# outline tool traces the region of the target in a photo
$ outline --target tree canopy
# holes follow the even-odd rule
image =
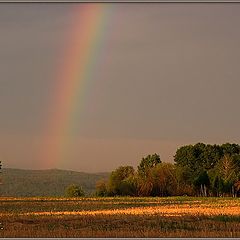
[[[142,196],[164,196],[181,195],[204,196],[235,196],[240,195],[240,146],[237,144],[226,143],[221,145],[213,144],[215,145],[200,143],[193,145],[188,145],[178,148],[174,157],[174,164],[162,162],[159,155],[155,153],[142,158],[137,168],[136,172],[132,166],[122,166],[113,171],[110,176],[109,180],[99,185],[98,189],[101,189],[101,194],[107,196],[121,195]]]
[[[156,154],[149,155],[144,158],[143,157],[138,167],[138,173],[143,176],[147,176],[148,174],[150,169],[155,167],[157,164],[161,163],[161,160],[159,155],[155,153]]]
[[[81,197],[85,195],[83,190],[82,187],[74,184],[70,185],[68,188],[67,186],[66,192],[66,196],[69,197]]]

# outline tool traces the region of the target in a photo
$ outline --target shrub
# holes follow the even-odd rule
[[[69,186],[68,186],[66,190],[66,196],[69,197],[81,197],[85,195],[85,194],[81,186],[78,186],[74,184]]]

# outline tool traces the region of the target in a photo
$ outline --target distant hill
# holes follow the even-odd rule
[[[81,185],[86,193],[87,194],[93,194],[95,190],[95,186],[96,182],[100,179],[105,179],[109,177],[109,173],[88,173],[72,171],[64,170],[53,169],[49,170],[27,170],[6,168],[1,171],[0,177],[1,181],[0,190],[0,196],[14,196],[18,197],[23,196],[64,196],[66,187],[67,187],[71,184]]]

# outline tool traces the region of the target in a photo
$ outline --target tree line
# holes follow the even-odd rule
[[[96,196],[180,196],[184,195],[193,196],[231,196],[235,197],[240,195],[240,145],[227,143],[220,145],[213,145],[201,143],[193,145],[188,145],[178,148],[174,157],[174,164],[162,162],[159,155],[155,153],[142,158],[136,170],[131,166],[121,166],[111,172],[109,179],[98,181],[96,185]]]

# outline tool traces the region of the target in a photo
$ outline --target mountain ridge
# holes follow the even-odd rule
[[[22,197],[27,196],[25,197],[36,196],[34,197],[43,196],[64,196],[67,187],[72,184],[76,184],[82,186],[84,190],[87,195],[92,195],[94,194],[96,182],[101,179],[107,179],[110,173],[106,172],[91,173],[74,171],[70,170],[55,169],[37,170],[33,170],[13,168],[2,168],[0,176],[1,181],[0,190],[0,196]]]

